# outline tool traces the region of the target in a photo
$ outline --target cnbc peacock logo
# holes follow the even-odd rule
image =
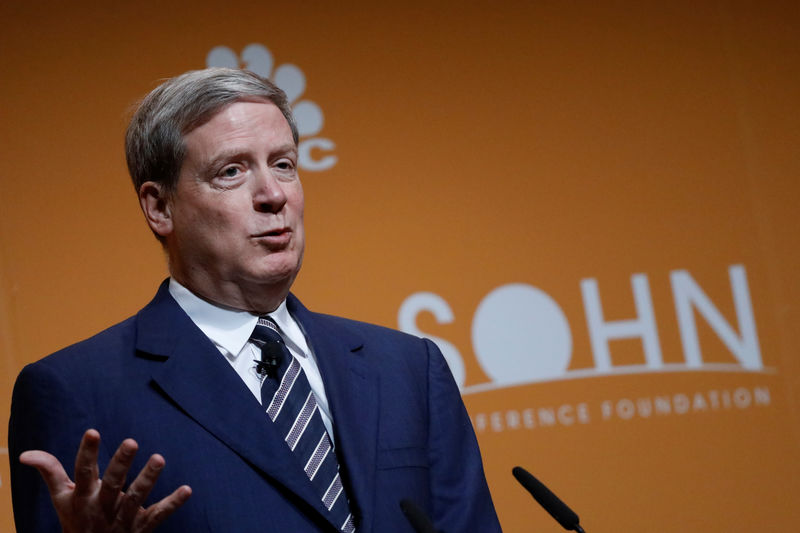
[[[319,136],[324,124],[324,114],[319,105],[311,100],[301,98],[306,88],[306,77],[302,70],[294,64],[286,63],[276,66],[272,53],[262,44],[254,43],[247,46],[238,54],[228,46],[217,46],[210,50],[206,58],[206,67],[244,68],[269,79],[285,92],[290,103],[297,126],[300,139],[298,146],[298,164],[301,169],[313,171],[323,171],[332,168],[337,162],[337,157],[333,152],[336,146],[332,140]]]

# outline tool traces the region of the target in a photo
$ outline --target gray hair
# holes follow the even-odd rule
[[[185,154],[184,136],[205,123],[229,104],[241,101],[270,102],[277,106],[289,123],[295,144],[298,144],[298,132],[286,94],[270,81],[246,70],[222,68],[211,68],[203,70],[190,71],[164,82],[152,91],[142,100],[134,114],[126,132],[125,145],[127,164],[132,181],[137,191],[145,181],[153,181],[162,185],[165,194],[169,195],[174,191]]]

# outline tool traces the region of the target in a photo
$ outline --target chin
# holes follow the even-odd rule
[[[279,265],[272,264],[267,268],[257,270],[251,277],[254,281],[268,285],[277,285],[286,284],[291,285],[299,270],[300,265],[295,262]]]

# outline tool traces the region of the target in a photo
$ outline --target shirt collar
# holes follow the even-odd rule
[[[174,278],[170,278],[168,290],[178,304],[205,335],[216,345],[234,356],[240,353],[252,334],[259,316],[246,311],[220,307],[199,297],[178,282]],[[292,343],[299,345],[301,353],[308,349],[303,335],[299,327],[289,313],[284,299],[276,310],[268,314],[277,324]]]

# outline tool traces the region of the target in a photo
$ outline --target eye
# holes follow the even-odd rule
[[[221,173],[222,176],[228,178],[233,178],[237,176],[241,171],[242,170],[235,166],[231,166],[224,168]]]
[[[276,164],[277,168],[278,168],[282,170],[291,170],[295,167],[294,166],[293,162],[288,160],[283,159],[283,160],[278,161]]]

